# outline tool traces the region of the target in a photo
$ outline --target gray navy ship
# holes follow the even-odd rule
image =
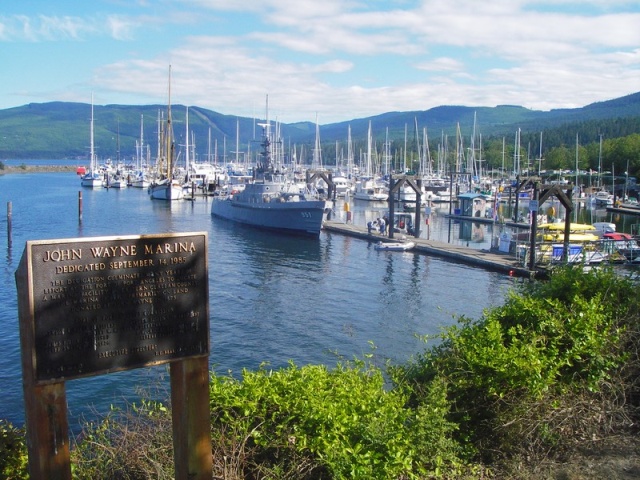
[[[301,186],[290,179],[283,173],[276,171],[271,159],[269,124],[264,125],[265,130],[262,143],[261,160],[255,168],[253,180],[245,185],[244,189],[236,193],[214,197],[211,209],[211,214],[218,217],[259,228],[299,235],[319,236],[327,202],[308,190],[305,185]]]

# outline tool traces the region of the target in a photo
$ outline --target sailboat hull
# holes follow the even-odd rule
[[[140,179],[138,180],[136,180],[131,183],[131,186],[135,188],[149,188],[151,184],[148,180]]]
[[[169,182],[154,184],[149,187],[149,191],[151,199],[170,201],[175,200],[179,200],[184,198],[184,192],[182,186],[175,183]]]
[[[367,181],[363,182],[356,182],[356,187],[354,195],[354,198],[359,200],[376,201],[386,201],[388,198],[388,194],[383,186],[377,185],[372,181]]]
[[[102,176],[93,174],[92,173],[88,173],[81,178],[81,186],[91,188],[102,188],[104,185],[104,181]]]

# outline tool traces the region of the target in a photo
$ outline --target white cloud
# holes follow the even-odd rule
[[[134,37],[134,30],[140,26],[139,22],[133,21],[131,18],[120,15],[108,15],[105,21],[106,27],[109,32],[111,37],[117,40],[132,40]]]
[[[78,17],[68,16],[54,16],[40,15],[35,17],[31,17],[27,15],[13,15],[9,16],[0,17],[3,27],[3,33],[0,37],[5,41],[27,41],[31,42],[46,41],[66,39],[78,39],[83,33],[95,30],[91,24]]]
[[[184,0],[180,2],[142,2],[113,11],[113,3],[100,3],[102,10],[89,16],[0,16],[0,40],[11,41],[99,40],[107,45],[112,38],[127,46],[120,61],[102,65],[97,56],[91,86],[130,103],[162,102],[166,95],[166,71],[169,63],[173,64],[175,101],[240,115],[254,110],[268,93],[274,108],[279,108],[282,121],[310,120],[317,114],[327,122],[398,110],[425,109],[448,103],[473,105],[518,104],[541,109],[577,106],[638,91],[640,62],[640,6],[622,0],[605,2],[498,0],[490,2],[437,0],[355,1],[329,0],[266,0],[259,2],[238,2],[234,0]]]
[[[416,64],[415,67],[420,70],[439,72],[447,71],[452,72],[456,72],[460,71],[464,68],[463,63],[454,58],[446,57],[440,57],[434,59]]]
[[[39,17],[38,36],[48,39],[54,39],[65,38],[78,39],[83,32],[91,31],[93,28],[91,24],[87,24],[77,17],[65,16],[46,16],[42,15]]]

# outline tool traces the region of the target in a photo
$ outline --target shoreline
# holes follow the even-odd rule
[[[5,165],[4,168],[0,169],[0,175],[7,174],[38,173],[64,173],[71,172],[75,174],[78,167],[74,165],[23,165],[17,166],[9,166]]]

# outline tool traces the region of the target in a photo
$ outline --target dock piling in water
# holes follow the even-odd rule
[[[8,202],[7,205],[7,234],[8,248],[12,248],[12,202]]]

